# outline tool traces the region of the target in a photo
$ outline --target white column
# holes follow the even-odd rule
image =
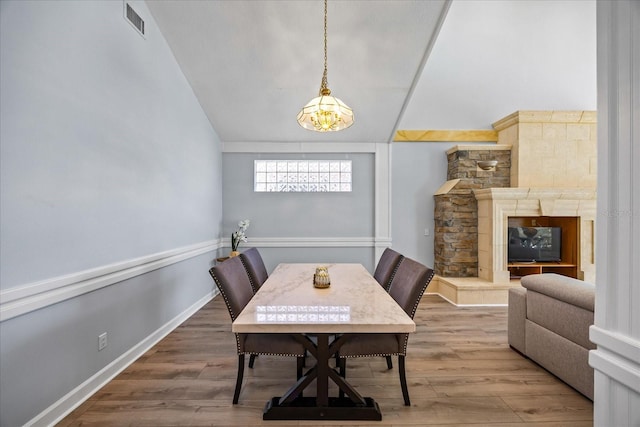
[[[377,143],[375,150],[375,195],[374,200],[375,208],[375,252],[374,265],[376,265],[382,254],[384,249],[391,246],[391,229],[392,225],[391,220],[391,151],[391,143]]]
[[[596,223],[596,296],[595,325],[591,327],[590,338],[598,347],[590,353],[589,361],[595,370],[594,426],[640,426],[640,2],[633,0],[606,1],[597,3],[598,93],[598,216]]]

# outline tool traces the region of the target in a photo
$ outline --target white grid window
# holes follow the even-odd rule
[[[352,160],[254,160],[254,192],[352,192]]]

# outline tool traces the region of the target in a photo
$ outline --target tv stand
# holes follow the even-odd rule
[[[577,266],[576,264],[561,262],[513,262],[507,264],[511,279],[517,279],[530,274],[555,273],[570,277],[577,278]]]
[[[559,262],[508,262],[508,257],[506,253],[504,258],[507,258],[507,268],[510,273],[510,277],[514,279],[531,274],[550,273],[554,273],[578,279],[580,273],[579,242],[580,230],[578,217],[549,217],[540,216],[536,217],[508,217],[508,227],[560,227],[562,230],[561,253]]]

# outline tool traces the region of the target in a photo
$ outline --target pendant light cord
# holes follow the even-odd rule
[[[324,70],[322,80],[321,82],[320,95],[330,95],[330,90],[328,89],[327,70],[327,0],[324,0]]]

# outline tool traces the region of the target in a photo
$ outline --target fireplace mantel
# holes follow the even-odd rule
[[[536,217],[540,216],[557,217],[577,217],[580,225],[580,239],[578,259],[578,274],[580,279],[593,282],[595,278],[594,247],[594,224],[596,213],[596,190],[576,188],[487,188],[474,191],[478,204],[478,277],[493,283],[509,283],[510,275],[507,266],[507,230],[509,217]]]

